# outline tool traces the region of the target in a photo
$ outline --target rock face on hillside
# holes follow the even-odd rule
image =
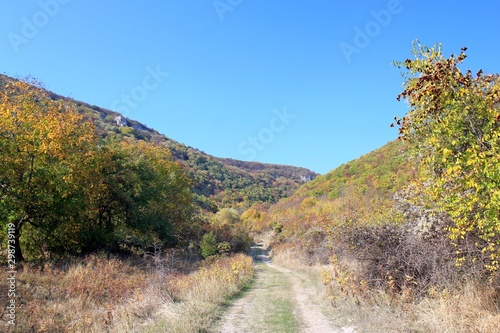
[[[308,182],[314,179],[315,177],[315,175],[307,174],[309,175],[301,175],[300,177],[302,181],[307,182]]]
[[[114,119],[117,125],[121,127],[128,126],[129,126],[127,119],[120,114],[121,115],[116,116]]]

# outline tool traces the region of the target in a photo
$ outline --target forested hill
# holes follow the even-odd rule
[[[355,189],[363,193],[368,193],[372,191],[377,191],[378,196],[389,198],[393,195],[395,191],[406,185],[411,175],[411,169],[408,160],[404,153],[405,146],[400,140],[392,141],[381,147],[354,160],[344,164],[326,174],[319,177],[298,189],[295,196],[321,196],[326,195],[331,199],[343,196],[351,189]]]
[[[74,105],[78,111],[83,114],[96,125],[99,135],[103,138],[109,137],[130,138],[156,143],[169,149],[174,159],[181,162],[192,180],[195,194],[195,200],[199,206],[215,212],[218,208],[227,207],[247,207],[257,202],[273,203],[292,194],[299,186],[315,178],[318,174],[310,170],[298,167],[239,161],[231,159],[217,158],[197,149],[178,142],[137,121],[129,119],[117,112],[64,97],[52,92],[47,92],[52,100],[62,100],[69,105]],[[0,74],[0,85],[3,90],[6,82],[15,79]]]
[[[342,165],[326,174],[322,175],[303,185],[291,196],[282,200],[270,208],[269,218],[283,230],[286,236],[301,234],[314,226],[318,226],[324,223],[343,223],[347,221],[365,224],[377,223],[394,220],[394,194],[409,184],[413,176],[413,170],[409,161],[404,152],[405,146],[401,141],[392,141],[382,147],[359,158]]]

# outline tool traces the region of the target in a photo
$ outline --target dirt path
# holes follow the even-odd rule
[[[347,328],[336,328],[321,311],[314,288],[307,283],[307,278],[301,274],[275,265],[270,262],[267,252],[262,247],[261,243],[252,248],[251,254],[255,258],[257,275],[256,280],[252,288],[236,301],[232,305],[213,332],[228,333],[283,332],[340,333],[355,332]]]

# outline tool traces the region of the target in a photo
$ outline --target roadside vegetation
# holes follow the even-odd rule
[[[15,326],[8,326],[6,321],[2,321],[1,330],[5,332],[124,332],[200,332],[217,319],[224,305],[229,299],[250,282],[253,277],[253,264],[251,258],[242,254],[214,258],[201,264],[179,253],[172,252],[168,255],[154,256],[147,259],[129,258],[124,260],[93,255],[84,258],[69,260],[56,264],[46,264],[42,266],[31,264],[25,264],[20,268],[16,278],[19,292],[19,302]],[[2,299],[5,303],[7,284],[3,278],[0,284]]]
[[[105,137],[92,119],[72,102],[55,97],[34,80],[0,80],[0,246],[2,267],[15,272],[16,292],[10,297],[8,280],[0,281],[0,301],[5,305],[15,300],[15,325],[10,325],[7,308],[2,308],[2,331],[27,332],[139,332],[148,331],[198,332],[203,325],[208,325],[224,302],[248,283],[253,275],[252,259],[241,254],[248,251],[251,240],[238,212],[234,209],[222,208],[215,214],[198,202],[192,180],[183,164],[173,158],[170,150],[163,145],[139,138],[109,133]]]
[[[489,75],[461,69],[466,58],[466,47],[458,55],[445,58],[439,45],[430,48],[415,42],[413,51],[414,59],[395,64],[404,71],[404,89],[397,99],[406,100],[410,109],[405,117],[395,119],[394,127],[399,127],[400,139],[312,181],[298,189],[294,195],[281,201],[267,212],[266,223],[276,234],[273,253],[294,251],[305,262],[323,264],[322,277],[339,325],[353,325],[358,331],[375,332],[496,332],[500,315],[500,287],[498,259],[500,242],[499,234],[500,144],[500,84],[498,75]]]

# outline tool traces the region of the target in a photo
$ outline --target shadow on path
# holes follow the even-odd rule
[[[253,258],[254,262],[261,262],[269,264],[271,263],[269,256],[270,249],[264,249],[264,246],[262,242],[261,243],[253,244],[255,245],[251,246],[249,255]]]

